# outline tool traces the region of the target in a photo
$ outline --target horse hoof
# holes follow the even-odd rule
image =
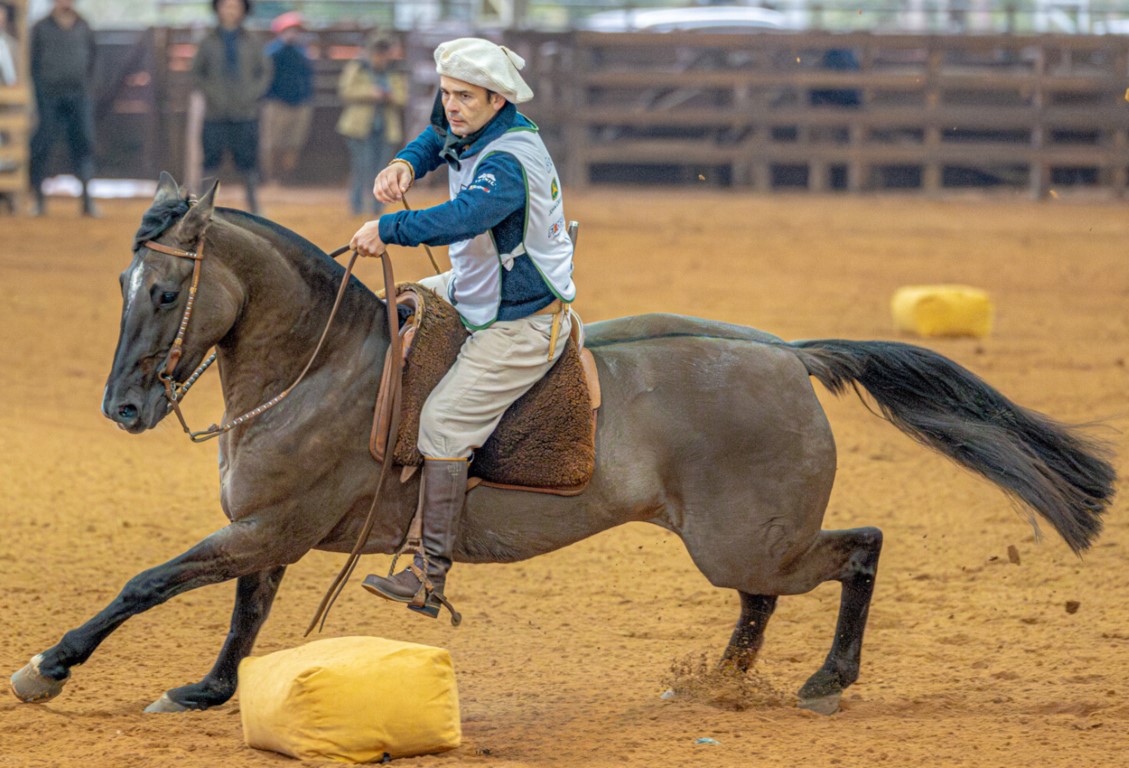
[[[174,701],[165,693],[158,699],[144,709],[144,713],[181,713],[189,710],[189,708]]]
[[[58,695],[69,678],[69,674],[61,680],[56,680],[42,675],[39,670],[39,665],[42,660],[42,654],[38,654],[26,665],[10,677],[10,687],[15,696],[21,701],[27,703],[43,702],[52,699]]]
[[[834,693],[823,696],[806,698],[800,698],[798,702],[799,708],[811,711],[821,715],[830,715],[834,714],[839,710],[841,693]]]

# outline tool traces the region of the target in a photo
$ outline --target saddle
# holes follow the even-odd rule
[[[583,330],[576,316],[564,351],[549,372],[507,410],[491,437],[473,454],[468,491],[478,485],[564,495],[577,495],[585,489],[594,470],[596,417],[601,399],[596,364],[590,352],[583,348]],[[454,307],[431,290],[414,283],[397,284],[396,306],[411,312],[400,331],[404,367],[402,382],[400,423],[394,447],[388,451],[386,420],[390,418],[391,404],[387,401],[392,368],[390,359],[385,361],[377,402],[370,451],[382,463],[388,453],[393,464],[405,467],[404,478],[424,462],[417,445],[420,417],[427,397],[453,364],[468,334]]]

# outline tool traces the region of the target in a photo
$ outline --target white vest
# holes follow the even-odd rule
[[[450,244],[448,253],[452,266],[451,299],[466,326],[473,330],[483,329],[496,321],[501,299],[502,269],[511,269],[515,258],[527,253],[550,290],[565,303],[575,299],[575,287],[571,277],[573,245],[568,236],[558,176],[552,160],[535,129],[519,127],[511,129],[485,146],[478,154],[474,164],[464,163],[458,171],[449,168],[449,191],[452,199],[475,180],[479,163],[495,152],[505,152],[515,157],[521,165],[526,185],[525,229],[521,243],[511,253],[499,254],[490,230],[471,239]]]

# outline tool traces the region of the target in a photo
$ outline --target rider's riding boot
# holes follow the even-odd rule
[[[445,603],[444,591],[446,575],[451,566],[456,522],[465,500],[469,461],[465,459],[424,459],[420,501],[422,512],[422,543],[424,555],[416,554],[411,565],[397,574],[386,577],[368,575],[362,584],[366,590],[390,600],[409,604],[410,608],[433,618],[437,616],[441,605]]]

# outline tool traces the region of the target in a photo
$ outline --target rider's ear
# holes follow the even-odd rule
[[[177,227],[177,239],[184,243],[196,243],[202,235],[204,230],[210,221],[215,207],[215,198],[219,185],[218,180],[212,186],[183,217]]]
[[[161,172],[153,203],[156,205],[162,203],[168,203],[177,200],[182,199],[180,189],[174,178],[166,171]]]

